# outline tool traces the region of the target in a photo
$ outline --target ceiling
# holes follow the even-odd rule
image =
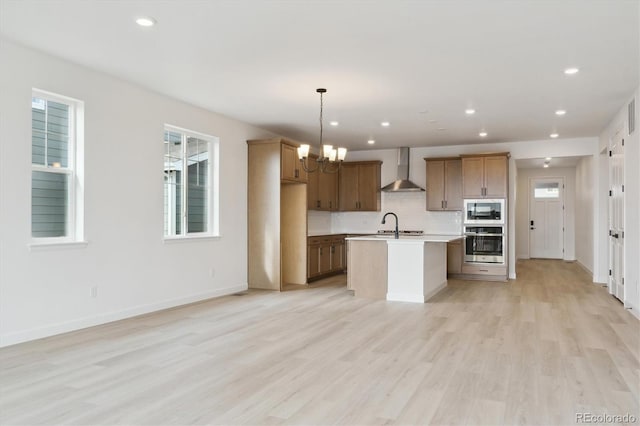
[[[550,169],[557,168],[567,168],[576,167],[580,160],[584,157],[578,156],[570,156],[568,157],[559,157],[551,158],[548,162]],[[517,168],[521,169],[542,168],[546,161],[546,158],[532,158],[528,159],[517,159],[516,164]]]
[[[325,140],[354,150],[365,149],[547,139],[555,131],[563,138],[598,135],[639,84],[640,17],[638,0],[497,1],[491,0],[405,1],[401,0],[219,1],[175,1],[0,0],[0,31],[4,37],[139,84],[156,91],[301,141],[318,142],[320,98],[314,89],[325,86]],[[158,24],[150,28],[139,27],[133,20],[142,15],[154,17]],[[569,77],[562,71],[569,66],[579,67],[580,73]],[[464,115],[467,107],[477,110],[473,116]],[[555,116],[556,109],[567,110],[566,116]],[[332,119],[340,122],[336,128],[327,124]],[[489,134],[484,139],[477,136],[482,129]],[[381,121],[390,121],[390,127],[381,127]]]

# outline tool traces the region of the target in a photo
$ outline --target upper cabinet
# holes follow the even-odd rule
[[[334,211],[338,211],[338,173],[325,173],[318,170],[308,173],[307,204],[309,210]],[[310,169],[315,169],[317,164],[316,156],[310,155],[307,161]]]
[[[282,140],[281,145],[281,180],[285,182],[298,183],[307,183],[307,172],[303,169],[298,157],[297,150],[298,145],[292,142]]]
[[[344,211],[380,211],[381,205],[381,197],[380,193],[381,181],[381,161],[364,161],[360,162],[348,162],[343,163],[339,174],[339,210]]]
[[[426,209],[432,211],[459,211],[463,209],[462,185],[462,160],[458,158],[425,158],[426,164]]]
[[[508,153],[500,153],[496,154],[472,155],[462,155],[462,186],[463,198],[507,198],[508,157]]]

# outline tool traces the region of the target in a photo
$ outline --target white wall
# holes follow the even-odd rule
[[[595,185],[593,173],[594,169],[595,157],[582,157],[576,167],[575,184],[575,216],[575,251],[576,259],[584,268],[593,273],[594,237],[594,229]]]
[[[624,222],[625,234],[624,243],[625,247],[624,270],[625,288],[624,303],[626,307],[632,308],[634,315],[640,318],[640,195],[640,129],[640,86],[612,119],[602,132],[599,139],[599,145],[600,149],[606,149],[611,139],[617,130],[623,128],[625,144],[624,178],[625,190]],[[607,277],[605,271],[608,271],[608,255],[602,251],[608,250],[608,212],[607,208],[608,198],[605,192],[610,188],[604,187],[596,201],[600,216],[597,222],[598,227],[596,236],[600,238],[596,243],[596,257],[600,272],[599,282],[607,282]],[[629,135],[627,104],[635,97],[636,128],[633,134]],[[605,155],[604,160],[600,162],[598,169],[603,179],[608,175],[608,166]]]
[[[530,191],[530,182],[532,178],[549,177],[562,178],[565,186],[564,191],[564,226],[565,230],[564,235],[564,251],[563,260],[575,260],[575,194],[575,179],[576,169],[572,167],[570,168],[528,168],[518,169],[517,183],[516,220],[516,259],[527,259],[530,257],[529,248],[529,238],[530,234],[529,219]]]
[[[2,63],[0,70],[0,256],[0,345],[6,345],[241,290],[247,288],[246,205],[247,169],[246,139],[272,136],[267,132],[160,95],[103,74],[0,40]],[[30,251],[30,201],[31,91],[34,87],[85,101],[85,229],[88,246],[84,248],[54,248]],[[163,243],[163,127],[167,123],[220,137],[220,239]],[[92,299],[90,288],[98,287],[97,297]]]

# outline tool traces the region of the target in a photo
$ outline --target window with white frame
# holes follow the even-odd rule
[[[48,241],[77,241],[82,239],[82,231],[81,156],[83,109],[82,102],[69,98],[37,90],[32,90],[32,168],[31,191],[31,231],[33,240]]]
[[[218,138],[170,126],[165,126],[164,141],[164,237],[208,235],[217,235],[217,196],[214,187],[217,174],[217,154]]]

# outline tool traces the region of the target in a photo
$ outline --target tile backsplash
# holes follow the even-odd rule
[[[390,218],[385,225],[381,225],[381,219],[386,212],[393,212],[397,214],[399,219],[399,229],[404,230],[422,230],[426,233],[433,234],[460,234],[462,229],[462,212],[434,212],[426,211],[426,192],[406,192],[390,193],[382,192],[382,208],[380,212],[337,212],[333,213],[312,211],[308,211],[308,227],[310,235],[317,235],[325,233],[373,233],[380,229],[393,229],[395,225],[394,219]]]

